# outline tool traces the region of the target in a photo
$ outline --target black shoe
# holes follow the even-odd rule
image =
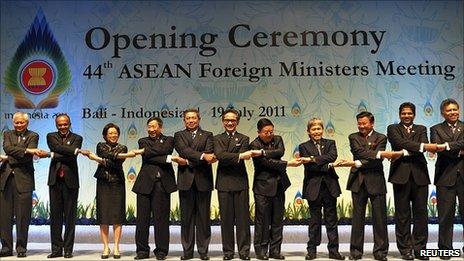
[[[346,257],[342,255],[338,252],[333,252],[335,253],[329,253],[329,259],[342,260],[346,259],[344,258]]]
[[[193,259],[193,255],[183,255],[183,257],[182,255],[180,259],[183,260],[188,260]]]
[[[109,258],[109,254],[102,254],[101,257],[101,259],[108,259]]]
[[[210,259],[208,255],[206,254],[200,254],[200,259],[203,260],[209,260]]]
[[[119,254],[113,254],[113,258],[116,259],[120,259],[121,257],[121,255]]]
[[[250,260],[250,257],[247,255],[241,255],[238,257],[242,260]],[[233,259],[233,256],[232,257]]]
[[[388,260],[386,256],[381,257],[383,256],[374,256],[374,259],[380,261],[387,261]]]
[[[316,255],[317,256],[315,252],[310,252],[305,256],[305,260],[312,260],[316,259]]]
[[[235,257],[234,256],[229,254],[230,255],[225,255],[223,256],[223,260],[231,260]]]
[[[5,252],[0,252],[0,257],[14,256],[13,255],[13,253],[12,252],[4,251]]]
[[[349,260],[358,260],[362,259],[362,256],[360,255],[350,255],[349,258]]]
[[[65,252],[64,254],[64,258],[72,258],[73,256],[72,252]]]
[[[156,260],[165,260],[166,259],[166,255],[161,253],[159,253],[155,255]]]
[[[285,258],[286,257],[280,254],[272,254],[268,257],[270,258],[280,260],[284,260]]]
[[[23,258],[27,257],[26,253],[24,252],[20,252],[18,253],[17,254],[17,258]]]
[[[133,258],[136,260],[146,259],[150,257],[149,256],[148,254],[138,254]]]
[[[448,256],[440,256],[439,258],[442,260],[449,260],[452,258]]]
[[[422,260],[428,260],[431,259],[427,256],[415,255],[415,259]]]
[[[401,258],[404,260],[414,260],[414,255],[413,257],[412,253],[408,252],[404,254],[402,254]]]
[[[269,259],[267,255],[256,255],[256,259],[261,260],[268,260]]]
[[[59,252],[53,252],[46,257],[48,258],[52,258],[63,257],[63,254]]]
[[[136,260],[142,259],[146,259],[150,257],[150,255],[146,254],[138,254],[133,258]]]

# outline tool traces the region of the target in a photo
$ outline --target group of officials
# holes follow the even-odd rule
[[[359,131],[348,136],[353,159],[338,159],[335,141],[323,138],[324,124],[319,118],[310,119],[307,126],[309,140],[299,145],[299,156],[287,161],[282,159],[285,150],[282,137],[274,134],[274,124],[264,117],[257,122],[257,138],[250,142],[249,137],[236,131],[241,115],[234,109],[226,109],[222,116],[224,132],[215,136],[210,132],[200,128],[200,113],[194,109],[187,109],[183,115],[185,129],[177,132],[171,137],[162,134],[163,121],[155,116],[147,121],[148,136],[140,139],[138,149],[128,151],[126,147],[118,143],[119,127],[113,124],[106,125],[102,133],[105,141],[97,145],[97,154],[81,149],[82,137],[70,131],[71,122],[68,114],[60,114],[55,119],[57,131],[46,135],[50,152],[37,148],[39,135],[27,129],[28,115],[19,111],[13,115],[14,130],[4,132],[3,149],[6,155],[0,155],[0,219],[1,257],[13,255],[12,229],[15,216],[17,235],[16,249],[17,257],[26,257],[28,231],[31,215],[31,206],[34,177],[33,157],[51,157],[49,176],[51,235],[52,252],[48,257],[72,257],[79,183],[78,178],[77,155],[81,154],[100,164],[95,175],[97,179],[97,215],[104,249],[101,259],[109,258],[108,225],[112,225],[115,232],[114,258],[121,258],[118,247],[125,204],[123,164],[124,159],[141,155],[142,166],[132,190],[137,194],[136,243],[136,259],[149,259],[150,249],[148,241],[150,221],[153,216],[155,231],[155,257],[159,260],[165,259],[169,250],[170,193],[179,190],[181,221],[182,260],[193,259],[195,242],[201,260],[209,260],[208,249],[211,237],[210,218],[211,193],[214,187],[218,193],[224,261],[234,259],[235,238],[240,259],[249,261],[251,240],[248,174],[244,162],[251,159],[254,166],[253,190],[255,206],[254,248],[257,260],[285,259],[281,252],[285,190],[291,185],[285,168],[304,165],[303,197],[308,201],[310,213],[306,261],[317,258],[316,249],[321,242],[322,216],[327,230],[329,258],[339,260],[346,259],[339,252],[336,203],[341,192],[335,168],[351,167],[347,188],[352,194],[353,213],[349,260],[361,259],[363,253],[365,215],[368,199],[372,206],[374,244],[373,255],[376,260],[387,260],[388,246],[386,199],[386,184],[382,161],[388,158],[391,162],[389,178],[394,187],[396,244],[404,260],[428,260],[420,251],[426,249],[428,216],[427,211],[429,176],[424,152],[437,154],[434,183],[437,188],[437,201],[439,225],[438,249],[452,250],[453,225],[457,196],[462,223],[464,214],[464,123],[459,120],[459,105],[454,99],[445,99],[440,107],[444,121],[430,128],[430,143],[425,126],[414,124],[415,105],[407,101],[399,106],[400,123],[388,126],[386,136],[374,130],[374,116],[369,112],[361,112],[356,117]],[[215,188],[213,184],[212,163],[218,161]],[[174,174],[173,162],[178,164],[177,184]],[[392,151],[386,151],[387,139],[391,144]],[[65,227],[64,238],[61,231],[64,223]],[[173,155],[174,148],[179,155]]]

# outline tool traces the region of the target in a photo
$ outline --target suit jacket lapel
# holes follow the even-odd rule
[[[442,124],[442,128],[444,132],[450,139],[451,140],[453,141],[454,139],[454,134],[452,132],[450,127],[446,121],[445,120]]]
[[[463,129],[464,123],[463,123],[459,121],[458,121],[456,125],[455,133],[453,135],[453,141],[458,141],[458,140],[463,138],[460,138],[464,135],[463,132],[464,130]]]
[[[417,125],[413,124],[411,130],[412,131],[408,134],[411,140],[415,140],[412,138],[416,135],[417,131]],[[404,131],[407,133],[407,130]]]

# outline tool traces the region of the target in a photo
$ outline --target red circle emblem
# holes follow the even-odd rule
[[[50,64],[45,61],[41,60],[34,60],[25,65],[21,71],[20,78],[22,87],[28,92],[32,94],[37,94],[35,95],[41,94],[47,91],[53,85],[54,79],[54,72],[53,68]]]

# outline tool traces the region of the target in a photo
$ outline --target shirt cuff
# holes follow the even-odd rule
[[[446,149],[448,152],[450,149],[449,143],[447,142],[444,143],[446,147]]]
[[[74,155],[77,155],[79,150],[79,148],[76,148],[74,152]]]
[[[168,155],[167,154],[166,163],[172,163],[172,155]]]
[[[405,149],[401,150],[403,151],[403,156],[410,156],[409,152]]]
[[[361,161],[359,160],[355,160],[355,166],[356,168],[360,168],[362,165]]]
[[[381,159],[381,151],[377,151],[379,152],[376,154],[376,159]]]
[[[204,156],[204,153],[202,153],[200,157],[200,160],[203,160]]]
[[[54,152],[51,152],[50,154],[50,158],[53,159],[54,157]]]
[[[426,144],[422,143],[421,142],[419,152],[422,152],[420,153],[424,152],[424,145]]]

